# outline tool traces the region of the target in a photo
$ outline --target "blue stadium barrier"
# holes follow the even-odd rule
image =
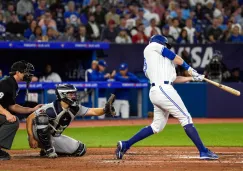
[[[206,83],[186,83],[182,84],[174,84],[175,88],[181,97],[190,114],[194,117],[222,118],[231,117],[237,118],[243,117],[243,105],[240,104],[243,102],[243,96],[238,97],[217,88],[216,87]],[[146,118],[148,115],[148,111],[153,111],[153,106],[149,99],[149,83],[132,83],[110,82],[67,82],[73,84],[80,90],[84,90],[86,88],[93,89],[95,94],[94,103],[94,107],[98,107],[98,97],[100,88],[104,88],[109,91],[116,88],[125,88],[131,92],[131,96],[129,100],[131,106],[139,118],[140,117]],[[41,96],[39,101],[43,103],[50,102],[50,97],[47,92],[50,89],[54,89],[58,83],[30,83],[30,91],[39,92],[40,97]],[[235,88],[243,93],[243,83],[228,83],[225,85]],[[20,90],[23,92],[26,87],[26,83],[20,83],[19,86]],[[55,99],[55,94],[51,98]],[[135,90],[138,93],[134,93]]]
[[[94,42],[89,42],[81,43],[83,42],[78,43],[70,42],[0,42],[0,49],[65,49],[84,50],[90,50],[105,49],[109,49],[109,44],[107,43],[101,43],[97,42],[93,43]]]
[[[34,83],[29,84],[29,90],[36,91],[40,92],[40,96],[42,96],[40,103],[47,103],[55,99],[55,95],[53,96],[49,94],[48,95],[48,90],[53,89],[55,89],[58,84],[66,84],[64,83],[73,84],[77,89],[82,90],[86,89],[84,88],[94,89],[94,107],[98,107],[98,103],[99,91],[100,88],[110,89],[121,88],[129,89],[133,88],[138,90],[138,97],[137,101],[142,103],[140,104],[141,108],[138,113],[138,117],[147,117],[148,105],[148,99],[149,101],[148,94],[148,83],[131,83],[111,82],[71,82],[53,83],[47,82],[43,83],[38,82]],[[19,89],[22,90],[26,89],[26,84],[24,83],[19,83]]]

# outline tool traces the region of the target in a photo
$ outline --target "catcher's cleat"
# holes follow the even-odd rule
[[[42,157],[46,156],[46,153],[44,149],[41,149],[40,152],[40,156]]]
[[[124,155],[129,148],[127,148],[126,142],[122,141],[119,141],[117,144],[117,148],[115,153],[116,153],[117,160],[118,159],[122,159]]]
[[[41,149],[40,154],[41,157],[56,158],[59,156],[57,154],[54,149],[55,148],[51,148],[47,150]]]
[[[209,160],[216,160],[220,158],[213,152],[208,149],[207,148],[207,152],[200,152],[200,159]]]

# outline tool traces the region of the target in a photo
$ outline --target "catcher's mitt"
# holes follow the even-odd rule
[[[116,115],[115,108],[114,110],[113,104],[115,100],[115,96],[116,95],[112,94],[111,95],[106,103],[104,109],[103,107],[104,112],[106,115],[110,115],[115,116]]]

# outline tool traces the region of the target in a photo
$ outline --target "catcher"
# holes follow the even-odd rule
[[[86,146],[81,142],[61,134],[76,116],[98,116],[106,114],[115,115],[115,110],[113,106],[113,103],[115,99],[115,95],[111,95],[104,108],[88,108],[78,104],[79,101],[76,94],[77,90],[75,86],[68,84],[63,85],[58,85],[56,89],[57,100],[51,103],[45,105],[40,108],[33,113],[27,118],[27,122],[26,124],[29,141],[30,148],[41,148],[40,155],[42,156],[46,156],[50,158],[55,158],[59,155],[79,156],[83,156],[86,152]]]

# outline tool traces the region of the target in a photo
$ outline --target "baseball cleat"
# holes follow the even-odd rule
[[[57,158],[58,156],[56,152],[52,151],[47,152],[43,149],[41,149],[40,152],[40,156],[43,157],[53,158]]]
[[[45,150],[46,154],[47,157],[50,158],[57,158],[58,157],[57,153],[56,153],[54,148],[49,148],[51,149]]]
[[[44,149],[41,149],[40,152],[40,156],[42,157],[46,156],[46,153]]]
[[[59,156],[54,152],[50,153],[46,156],[49,158],[57,158]]]
[[[10,160],[12,158],[10,156],[6,151],[0,150],[0,161],[6,160]]]
[[[220,158],[213,152],[208,149],[207,150],[209,151],[205,152],[200,152],[200,159],[209,160],[216,160]]]
[[[122,159],[123,157],[123,156],[129,148],[127,150],[126,145],[127,144],[123,141],[119,141],[117,144],[116,155],[117,159]]]

